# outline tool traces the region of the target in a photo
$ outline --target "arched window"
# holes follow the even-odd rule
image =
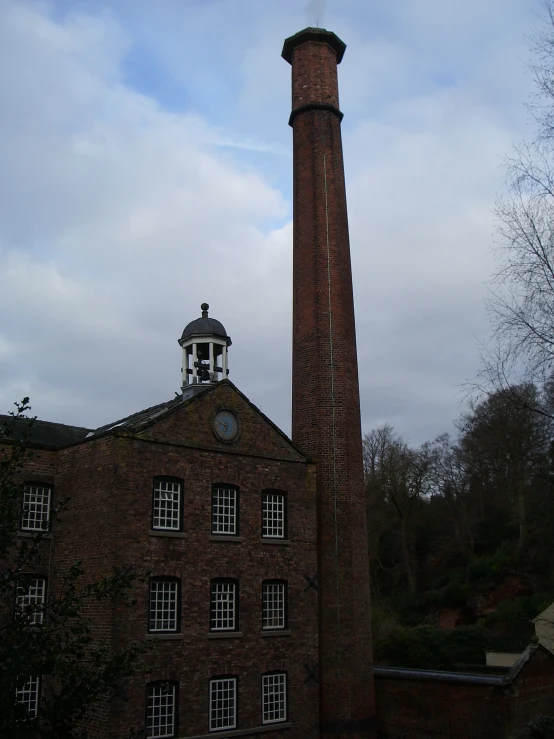
[[[44,621],[44,611],[46,603],[47,581],[44,576],[31,574],[26,574],[18,579],[16,588],[15,601],[15,611],[16,617],[24,618],[28,624],[33,626],[38,625],[42,625]]]
[[[216,535],[239,536],[239,488],[235,485],[224,483],[217,483],[212,486],[212,520],[211,533]]]
[[[238,631],[239,625],[239,615],[238,611],[239,599],[239,585],[238,580],[226,578],[220,578],[211,580],[210,617],[210,631]]]
[[[264,490],[262,493],[262,538],[286,539],[287,535],[287,497],[285,492],[278,490]]]
[[[146,736],[150,739],[167,739],[177,736],[178,726],[178,683],[174,681],[157,681],[147,684],[146,689]]]
[[[183,527],[183,495],[184,483],[182,479],[172,477],[160,476],[156,476],[153,481],[152,510],[152,530],[175,531],[181,531]]]
[[[27,482],[24,487],[21,523],[21,531],[39,531],[48,530],[51,515],[52,495],[52,486],[41,482]]]
[[[269,724],[287,721],[287,672],[270,672],[262,675],[262,724]]]
[[[262,630],[287,629],[287,611],[288,589],[286,580],[267,580],[262,583]]]
[[[209,731],[215,731],[226,729],[232,729],[236,728],[237,722],[237,688],[238,678],[232,675],[215,676],[210,681],[209,687],[210,691],[209,710]]]
[[[149,613],[148,630],[153,633],[176,632],[180,631],[180,603],[181,599],[180,588],[181,583],[179,579],[174,577],[152,577],[149,583]]]

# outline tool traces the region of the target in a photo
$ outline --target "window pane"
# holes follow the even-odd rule
[[[212,490],[212,533],[234,535],[237,533],[237,513],[236,509],[237,499],[237,491],[233,488],[217,487]]]
[[[223,581],[212,581],[211,590],[211,630],[234,630],[236,627],[236,583]]]
[[[158,739],[166,737],[174,737],[175,731],[176,685],[167,683],[159,684],[147,686],[147,707],[146,736],[152,739]]]
[[[263,583],[263,595],[262,602],[263,606],[262,617],[262,629],[281,629],[286,627],[286,600],[285,583]]]
[[[262,500],[262,537],[284,538],[285,532],[285,495],[276,493],[264,493]]]
[[[26,618],[31,625],[39,625],[43,623],[44,614],[43,609],[45,604],[46,586],[46,580],[43,578],[29,578],[17,584],[16,599],[16,609],[18,613]]]
[[[39,678],[40,677],[30,677],[28,681],[16,690],[16,701],[25,706],[30,716],[35,717],[38,711]]]
[[[278,673],[280,674],[263,675],[262,680],[263,716],[263,724],[272,723],[286,720],[286,673]]]
[[[23,513],[21,521],[21,526],[22,530],[38,531],[46,529],[49,519],[50,503],[51,491],[50,487],[37,485],[26,485],[24,489],[23,504]]]
[[[210,731],[226,728],[234,728],[236,725],[236,678],[227,678],[223,679],[210,680],[210,716],[209,727]]]
[[[168,631],[175,632],[177,629],[178,599],[178,583],[175,581],[152,580],[150,584],[149,619],[149,631],[156,632]]]
[[[153,501],[153,521],[152,525],[154,529],[171,530],[180,530],[181,483],[177,482],[157,480],[154,482]]]

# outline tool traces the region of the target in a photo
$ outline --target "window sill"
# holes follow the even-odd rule
[[[239,638],[243,637],[243,632],[235,631],[224,631],[220,632],[211,632],[207,634],[207,639],[216,639],[235,638]]]
[[[228,535],[214,535],[213,533],[210,537],[210,541],[214,541],[235,542],[240,543],[244,540],[242,536]]]
[[[158,641],[161,640],[169,640],[173,641],[178,640],[183,640],[183,634],[174,632],[175,633],[167,632],[154,632],[152,633],[148,633],[145,638]]]
[[[148,535],[153,537],[174,538],[186,538],[186,534],[182,532],[173,531],[155,530],[151,530]]]
[[[274,637],[291,636],[291,629],[275,629],[273,630],[261,630],[261,637]]]
[[[261,541],[262,544],[277,545],[291,545],[291,540],[286,539],[272,538],[262,538]]]
[[[222,736],[226,739],[234,737],[253,735],[266,732],[282,730],[292,728],[293,724],[287,721],[263,725],[247,729],[234,729],[226,731],[225,729],[210,732],[206,734],[189,736],[188,737],[182,736],[181,739],[209,739],[215,736]]]
[[[18,531],[16,536],[23,538],[34,538],[38,536],[42,539],[51,539],[52,537],[51,532],[43,532],[41,529],[36,531]]]

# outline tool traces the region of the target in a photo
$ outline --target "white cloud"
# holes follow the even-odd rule
[[[183,325],[196,315],[203,300],[212,301],[213,309],[230,326],[241,322],[246,308],[259,316],[262,297],[267,315],[266,327],[272,325],[278,312],[271,303],[280,300],[282,291],[261,286],[270,275],[288,285],[282,269],[284,245],[278,233],[264,232],[266,222],[281,219],[287,210],[283,199],[255,171],[240,167],[213,147],[219,136],[199,116],[168,114],[153,100],[126,88],[113,61],[125,44],[109,19],[74,19],[61,26],[30,6],[12,5],[3,11],[0,41],[10,36],[15,58],[6,60],[9,67],[18,66],[17,83],[6,75],[2,81],[10,102],[0,126],[0,155],[6,177],[0,262],[0,311],[12,318],[2,331],[2,346],[12,347],[2,371],[2,404],[10,403],[15,381],[25,377],[35,410],[42,417],[95,425],[172,395],[178,384],[180,356],[176,341]],[[268,360],[272,353],[271,331],[265,331],[260,343]],[[102,39],[93,55],[88,46],[90,39]],[[241,349],[247,350],[253,340],[248,335]],[[47,84],[41,83],[47,69]]]
[[[143,0],[79,2],[64,16],[60,4],[8,0],[0,4],[0,93],[3,103],[0,131],[0,309],[5,318],[0,329],[0,402],[4,408],[28,393],[40,418],[94,426],[172,396],[178,385],[180,353],[176,341],[184,325],[198,314],[200,302],[208,301],[233,338],[230,378],[279,425],[289,430],[291,265],[289,88],[290,68],[279,56],[282,40],[302,26],[303,6],[291,0],[262,3],[245,0],[238,14],[235,3],[162,1],[153,5]],[[535,22],[525,0],[443,3],[438,14],[434,0],[403,0],[399,3],[329,0],[326,23],[349,43],[340,78],[355,290],[364,428],[386,420],[418,442],[446,429],[459,408],[459,384],[476,371],[475,334],[484,330],[482,296],[490,265],[493,226],[491,205],[501,184],[500,160],[523,131],[524,104],[530,82],[522,72],[523,24]]]

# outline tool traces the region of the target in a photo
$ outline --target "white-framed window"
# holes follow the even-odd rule
[[[46,578],[37,576],[27,576],[17,583],[16,594],[16,614],[24,617],[30,625],[42,625],[44,618],[44,608],[46,601]]]
[[[16,689],[16,701],[24,706],[31,717],[35,717],[38,711],[40,679],[37,675],[36,677],[31,677],[22,685]]]
[[[209,731],[215,731],[236,728],[237,684],[237,677],[219,677],[210,680],[210,701],[209,724]]]
[[[267,538],[284,538],[286,527],[286,494],[274,491],[264,491],[262,494],[262,537]]]
[[[287,721],[287,677],[286,673],[269,673],[262,676],[262,723],[267,724]]]
[[[155,478],[153,488],[153,499],[152,528],[156,530],[164,530],[177,531],[181,530],[182,512],[182,484],[180,481],[161,478]]]
[[[171,578],[154,578],[150,580],[149,597],[149,632],[174,632],[178,631],[179,623],[179,580]]]
[[[175,737],[177,732],[177,683],[165,681],[161,682],[151,683],[147,685],[146,707],[146,736],[150,739],[158,739]]]
[[[221,484],[212,486],[212,534],[227,535],[238,535],[238,488]]]
[[[38,483],[25,484],[23,496],[23,511],[21,521],[21,529],[24,531],[41,531],[47,529],[50,516],[51,496],[52,490],[51,486]]]
[[[238,584],[236,580],[223,579],[211,580],[210,629],[213,631],[229,631],[238,629]]]
[[[286,628],[287,622],[287,615],[286,611],[287,605],[287,583],[284,581],[267,581],[262,583],[262,629],[267,630]]]

